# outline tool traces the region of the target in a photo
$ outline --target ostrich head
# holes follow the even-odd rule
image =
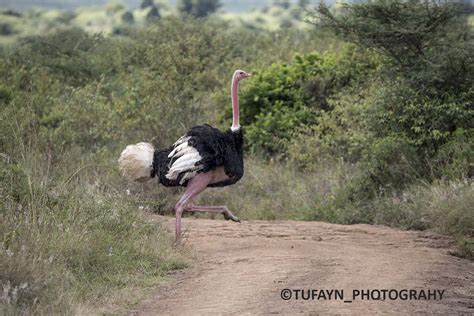
[[[247,78],[251,76],[252,75],[242,70],[236,70],[234,73],[234,79],[237,81],[239,81],[243,79]]]

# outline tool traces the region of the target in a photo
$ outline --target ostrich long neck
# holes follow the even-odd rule
[[[233,123],[231,129],[232,131],[236,131],[240,128],[239,119],[239,111],[238,90],[238,81],[235,74],[234,75],[232,79],[231,90],[232,107],[233,113]]]

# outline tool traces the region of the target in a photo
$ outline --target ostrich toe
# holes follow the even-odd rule
[[[227,220],[231,220],[235,222],[241,223],[241,221],[234,215],[229,211],[222,213],[226,221]]]

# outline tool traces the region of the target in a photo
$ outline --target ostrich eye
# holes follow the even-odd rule
[[[243,75],[243,72],[240,72],[240,75]]]

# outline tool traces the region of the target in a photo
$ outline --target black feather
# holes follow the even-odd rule
[[[243,132],[241,128],[236,131],[227,130],[223,132],[207,124],[193,127],[187,132],[185,136],[190,137],[188,144],[196,149],[202,158],[196,164],[196,166],[201,165],[204,167],[197,173],[212,171],[219,167],[224,167],[224,170],[229,179],[216,183],[210,184],[209,187],[220,187],[234,184],[242,178],[244,172],[243,153]],[[164,150],[156,151],[154,155],[153,169],[153,173],[159,177],[161,183],[166,186],[187,186],[188,180],[181,184],[179,182],[184,175],[184,173],[180,174],[176,180],[171,180],[165,177],[170,168],[171,159],[167,157],[173,149],[173,147]]]

